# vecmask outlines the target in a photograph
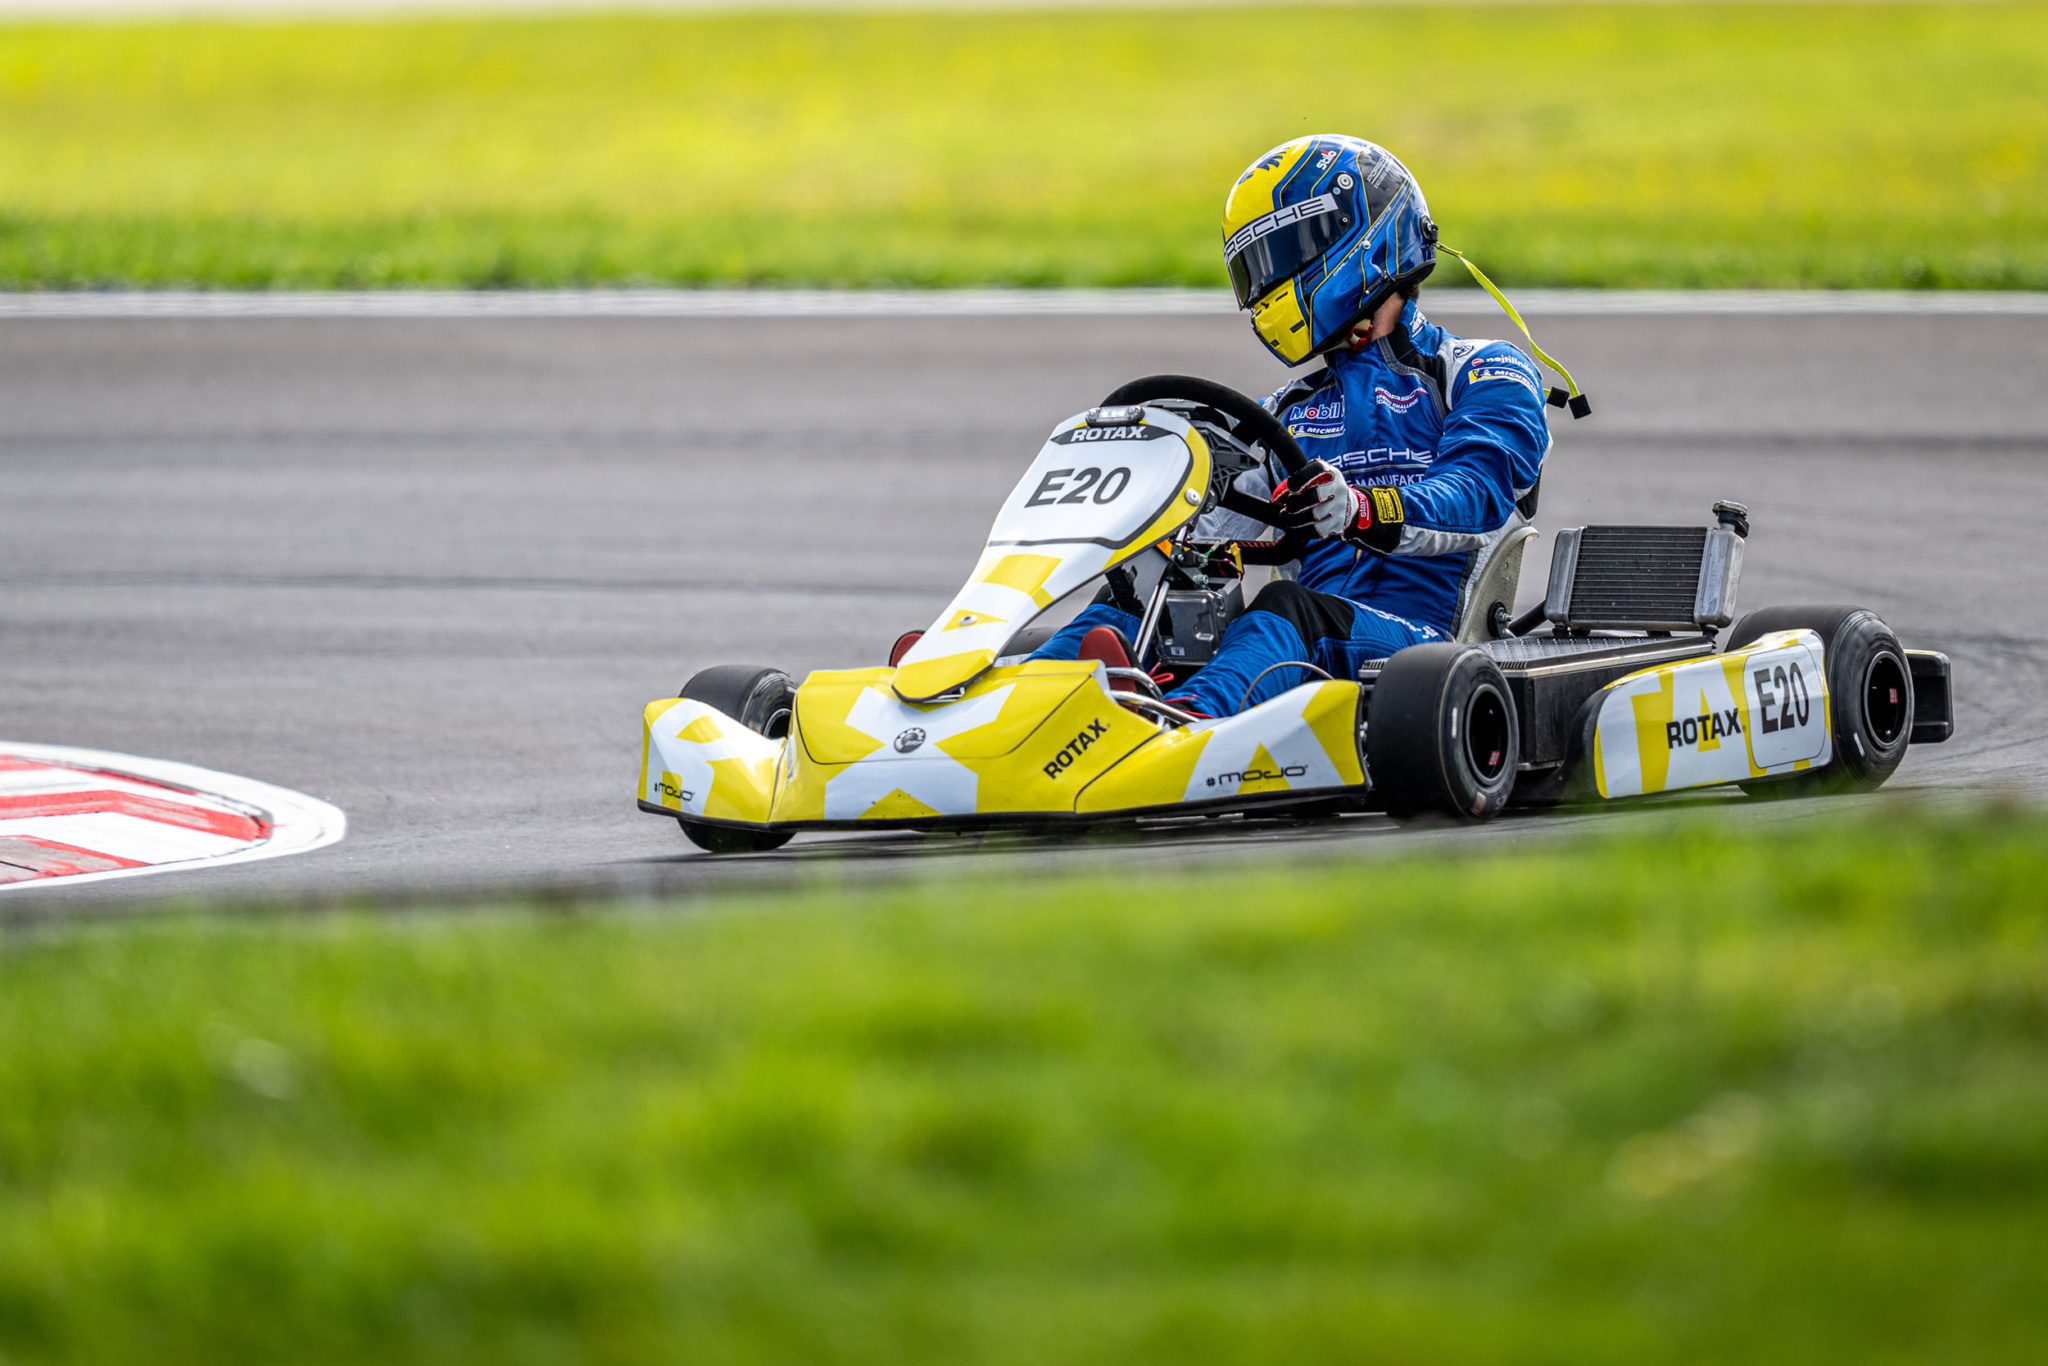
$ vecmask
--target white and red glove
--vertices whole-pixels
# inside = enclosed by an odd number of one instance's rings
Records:
[[[1298,476],[1282,482],[1273,499],[1280,516],[1282,529],[1291,532],[1312,531],[1319,538],[1339,537],[1380,554],[1392,554],[1400,542],[1406,520],[1405,501],[1398,486],[1375,486],[1363,491],[1351,487],[1331,464],[1319,460],[1310,463]]]
[[[1327,539],[1345,534],[1356,526],[1360,509],[1359,496],[1335,467],[1325,461],[1318,460],[1309,463],[1298,476],[1289,476],[1276,490],[1274,500],[1284,517],[1283,530],[1312,530],[1317,537]]]

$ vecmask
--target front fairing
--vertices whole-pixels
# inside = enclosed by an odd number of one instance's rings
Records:
[[[1365,782],[1357,744],[1360,686],[1350,681],[1313,681],[1240,714],[1169,730],[1119,704],[1097,663],[1036,660],[990,668],[945,701],[911,704],[895,696],[888,668],[814,672],[797,691],[791,733],[780,740],[764,737],[699,702],[667,698],[648,704],[644,715],[640,796],[642,808],[709,823],[807,828],[995,823],[1023,817],[1091,818],[1203,805],[1236,806],[1359,787]]]

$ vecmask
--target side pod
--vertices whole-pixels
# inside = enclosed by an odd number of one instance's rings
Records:
[[[1732,783],[1748,784],[1823,769],[1835,758],[1827,668],[1820,636],[1811,630],[1771,633],[1738,650],[1660,665],[1618,679],[1584,701],[1570,732],[1571,755],[1555,788],[1557,801],[1609,800]]]

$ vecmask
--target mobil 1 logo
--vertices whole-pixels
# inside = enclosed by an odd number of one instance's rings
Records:
[[[1823,656],[1816,636],[1808,634],[1792,645],[1754,653],[1742,662],[1742,674],[1751,760],[1757,767],[1770,768],[1797,761],[1821,759],[1828,750],[1827,692]]]

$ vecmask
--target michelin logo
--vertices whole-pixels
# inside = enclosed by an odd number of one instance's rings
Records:
[[[1495,361],[1475,362],[1475,367],[1467,374],[1468,385],[1497,380],[1512,381],[1527,389],[1540,400],[1543,396],[1534,379],[1520,368],[1507,368],[1503,363]]]
[[[1536,383],[1540,377],[1533,364],[1518,351],[1503,344],[1495,343],[1487,347],[1493,354],[1472,354],[1467,362],[1472,368],[1467,380],[1478,381],[1497,379],[1509,379],[1531,384]]]

